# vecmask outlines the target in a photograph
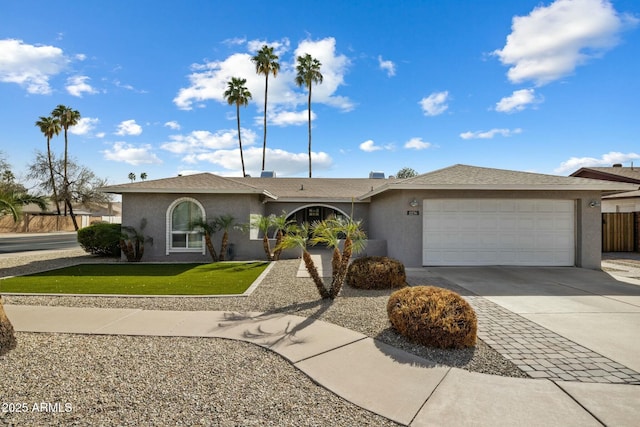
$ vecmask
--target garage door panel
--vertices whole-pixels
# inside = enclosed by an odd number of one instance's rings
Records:
[[[575,203],[571,200],[504,199],[448,199],[428,200],[424,200],[423,234],[423,265],[574,265],[575,251]]]

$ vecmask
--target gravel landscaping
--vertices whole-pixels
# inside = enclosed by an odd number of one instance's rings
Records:
[[[31,424],[148,424],[247,425],[397,425],[392,422],[348,403],[315,384],[277,355],[250,344],[214,339],[96,336],[18,333],[18,348],[0,359],[3,378],[0,387],[1,402],[59,402],[72,404],[73,410],[68,413],[0,413],[0,421]],[[149,298],[34,296],[5,296],[5,303],[13,304],[132,308],[159,310],[205,310],[282,312],[320,319],[351,329],[431,360],[440,365],[505,376],[526,377],[517,367],[481,341],[471,350],[437,350],[410,343],[390,329],[386,313],[386,303],[392,290],[359,290],[346,287],[334,302],[321,301],[310,279],[296,278],[299,260],[284,260],[276,263],[260,286],[249,297],[213,298]],[[81,249],[61,252],[0,256],[1,277],[11,276],[83,262],[111,262],[88,256]],[[446,287],[447,283],[436,277],[426,277],[430,284]]]

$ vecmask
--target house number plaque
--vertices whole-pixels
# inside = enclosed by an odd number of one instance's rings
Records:
[[[419,211],[417,210],[408,210],[407,213],[407,215],[419,215]]]

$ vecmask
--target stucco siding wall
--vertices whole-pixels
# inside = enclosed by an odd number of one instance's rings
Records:
[[[435,190],[430,191],[410,190],[394,190],[373,197],[370,208],[370,238],[375,239],[387,240],[387,255],[402,261],[406,267],[420,267],[422,263],[422,223],[423,219],[422,204],[423,199],[460,198],[512,198],[535,199],[570,199],[576,201],[576,266],[599,270],[601,257],[601,212],[599,207],[589,207],[590,201],[600,201],[600,192],[576,191],[459,191]],[[418,202],[418,207],[413,207],[409,204],[415,198]],[[418,211],[419,215],[408,215],[407,211]]]
[[[208,253],[203,254],[199,252],[177,253],[173,252],[166,256],[167,232],[166,216],[168,207],[177,199],[187,197],[192,198],[200,202],[204,207],[207,220],[211,220],[218,215],[229,214],[233,215],[238,223],[249,223],[250,213],[262,213],[263,207],[259,200],[257,195],[181,194],[123,194],[123,204],[122,223],[139,229],[141,218],[147,218],[147,226],[143,233],[153,238],[153,245],[145,245],[144,261],[199,261],[206,262],[211,259]],[[250,241],[249,234],[234,230],[229,230],[229,243],[234,245],[236,259],[261,259],[265,258],[261,244]],[[222,236],[222,232],[218,232],[213,237],[214,247],[219,250]]]

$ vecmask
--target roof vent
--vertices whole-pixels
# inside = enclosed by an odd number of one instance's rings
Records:
[[[276,176],[276,175],[275,171],[262,171],[260,177],[263,178],[275,178]]]
[[[372,179],[385,179],[385,175],[384,172],[375,171],[371,171],[369,174],[369,178]]]
[[[612,167],[617,168],[621,168],[622,166],[622,164],[620,163],[615,163],[617,164],[613,164]]]

